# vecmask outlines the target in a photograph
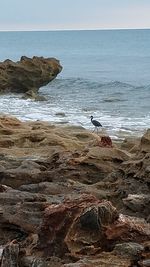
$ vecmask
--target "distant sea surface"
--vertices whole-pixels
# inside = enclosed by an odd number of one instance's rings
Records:
[[[0,113],[9,114],[13,115],[22,120],[45,120],[54,123],[67,123],[82,126],[92,131],[93,127],[90,121],[90,116],[93,115],[95,119],[99,120],[110,136],[115,139],[124,137],[130,135],[140,135],[148,128],[150,128],[150,30],[92,30],[88,31],[60,31],[26,32],[0,32],[0,62],[8,58],[17,62],[22,55],[31,56],[57,57],[64,68],[56,79],[46,86],[40,89],[40,94],[46,96],[48,100],[45,102],[36,102],[29,100],[24,100],[18,95],[13,94],[0,96]]]

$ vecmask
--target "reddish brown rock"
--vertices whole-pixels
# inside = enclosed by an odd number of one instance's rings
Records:
[[[98,145],[102,147],[112,147],[113,145],[112,146],[112,141],[110,137],[108,136],[103,136],[102,135],[101,140]]]
[[[43,223],[40,230],[39,235],[39,245],[41,249],[45,252],[45,255],[50,256],[55,255],[63,257],[64,253],[70,252],[72,256],[76,256],[80,254],[88,253],[91,254],[97,251],[97,242],[99,242],[99,249],[105,245],[105,239],[103,231],[103,227],[110,224],[114,222],[118,216],[116,209],[112,206],[110,202],[105,201],[101,202],[92,196],[84,195],[78,199],[70,200],[58,205],[51,205],[47,207],[45,211]]]
[[[131,241],[139,242],[143,242],[149,239],[150,235],[150,224],[147,223],[144,219],[140,219],[136,217],[132,217],[120,214],[119,218],[116,224],[112,225],[107,228],[106,233],[107,239],[112,240],[118,240],[126,242]]]
[[[64,266],[82,266],[87,266],[101,264],[100,266],[109,266],[110,259],[114,259],[116,266],[122,266],[130,266],[133,256],[139,261],[139,254],[144,253],[144,247],[139,245],[145,241],[148,241],[150,236],[150,225],[143,220],[119,214],[115,207],[108,201],[100,201],[93,196],[89,195],[81,194],[77,196],[72,195],[72,199],[60,202],[61,199],[54,204],[55,199],[47,195],[47,202],[42,195],[22,191],[21,192],[4,187],[5,190],[0,194],[0,203],[4,204],[1,214],[1,229],[4,235],[2,241],[8,242],[5,227],[9,225],[12,232],[9,232],[8,238],[17,239],[25,252],[18,257],[21,262],[23,267],[29,265],[23,265],[31,260],[31,266],[36,261],[36,266],[41,263],[41,266],[48,267],[49,261],[48,259],[54,256],[58,257],[65,261],[69,258],[73,258],[77,260],[84,259],[74,264]],[[130,248],[128,253],[128,248],[127,244],[121,245],[113,251],[113,248],[116,242],[134,242],[132,245],[132,254]],[[122,254],[123,255],[129,259],[121,258]],[[16,235],[19,231],[20,236]]]
[[[48,257],[55,255],[65,259],[66,255],[69,255],[77,259],[83,259],[74,264],[67,264],[64,266],[109,266],[111,257],[116,262],[116,266],[130,266],[133,259],[138,261],[140,255],[144,252],[144,246],[140,245],[139,243],[149,240],[150,234],[150,225],[146,223],[146,221],[120,214],[120,216],[117,211],[109,201],[99,201],[94,197],[86,195],[82,195],[79,199],[70,200],[58,205],[49,205],[46,209],[44,215],[44,219],[39,233],[38,248],[44,252],[43,256]],[[124,242],[117,246],[113,249],[116,242]],[[111,253],[106,253],[103,251],[111,251]],[[95,265],[99,263],[103,265]],[[124,243],[126,242],[132,242],[130,243]],[[126,260],[127,256],[129,260]]]

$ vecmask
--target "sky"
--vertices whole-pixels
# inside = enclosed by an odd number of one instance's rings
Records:
[[[0,31],[23,30],[55,30],[88,29],[101,29],[140,28],[150,28],[150,0],[0,0]]]

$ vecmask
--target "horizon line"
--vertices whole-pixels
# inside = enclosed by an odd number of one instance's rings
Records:
[[[20,29],[0,30],[0,32],[43,32],[58,31],[107,31],[111,30],[109,31],[122,30],[150,30],[150,28],[147,27],[143,28],[92,28],[86,29],[88,28],[76,29],[72,28],[74,29]]]

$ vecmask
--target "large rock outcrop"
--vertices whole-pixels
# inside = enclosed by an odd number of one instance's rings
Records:
[[[27,91],[29,95],[32,95],[34,91],[36,94],[40,87],[44,86],[54,79],[57,75],[62,69],[62,67],[57,59],[53,58],[36,57],[30,58],[23,56],[22,56],[19,62],[14,62],[8,59],[3,62],[0,62],[0,93],[14,92],[21,93],[27,93]]]

